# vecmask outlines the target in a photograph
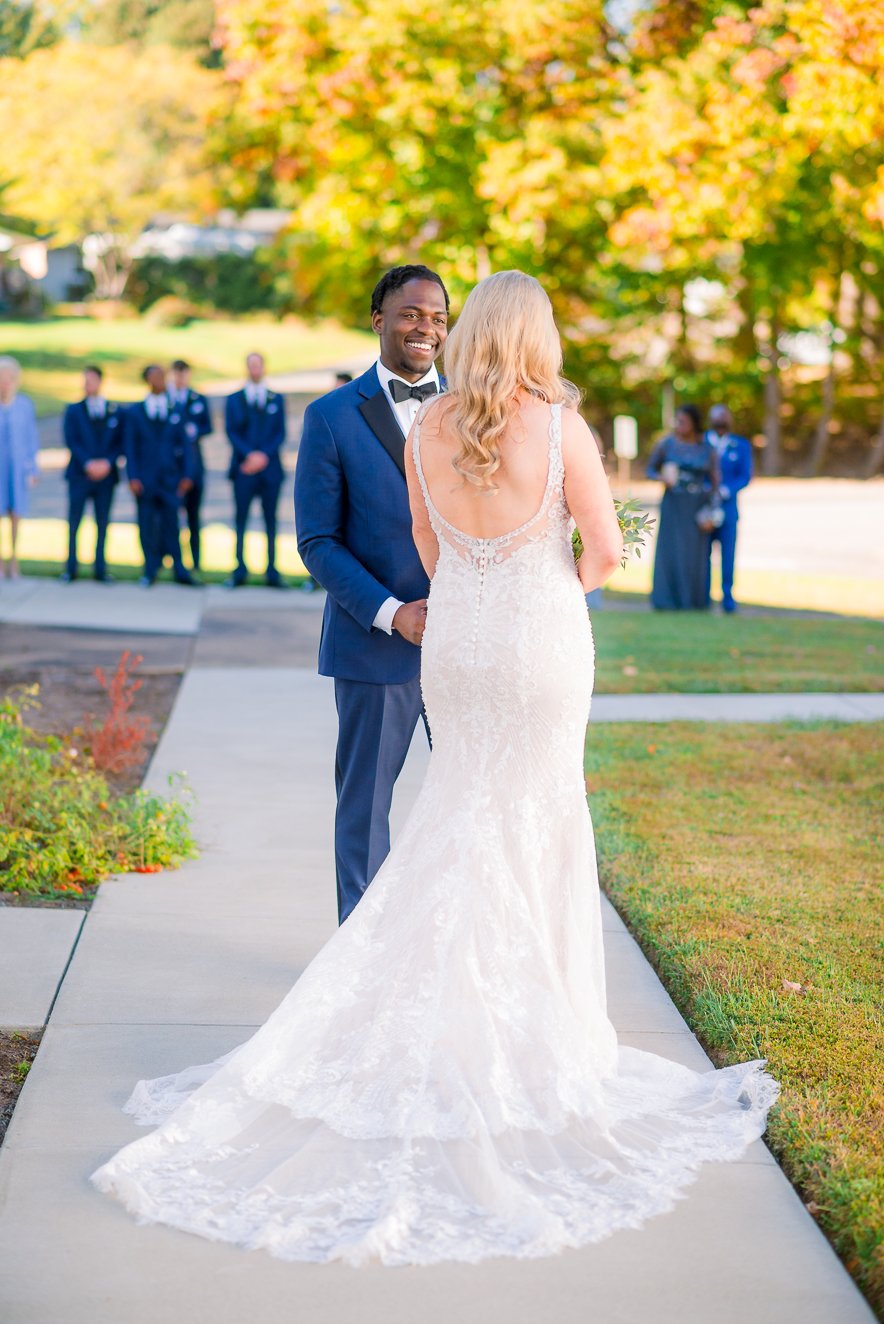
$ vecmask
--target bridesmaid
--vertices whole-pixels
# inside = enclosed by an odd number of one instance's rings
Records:
[[[0,566],[7,578],[18,578],[19,572],[16,554],[16,544],[20,518],[28,513],[28,489],[36,480],[37,466],[36,461],[39,442],[34,405],[28,397],[18,394],[20,365],[14,358],[0,355],[0,521],[4,515],[9,517],[11,534],[11,554],[8,561],[2,558],[2,548],[0,548]]]
[[[673,432],[661,440],[653,450],[646,471],[649,478],[662,480],[666,486],[661,502],[651,598],[652,606],[659,610],[706,610],[710,604],[709,554],[709,530],[700,527],[696,518],[703,508],[717,501],[719,480],[717,452],[703,433],[699,409],[687,403],[676,410]]]

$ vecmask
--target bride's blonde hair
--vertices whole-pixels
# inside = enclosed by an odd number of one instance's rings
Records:
[[[493,478],[501,463],[500,442],[518,406],[517,392],[521,388],[545,402],[576,406],[580,398],[578,388],[561,376],[562,349],[549,298],[536,278],[516,270],[497,272],[478,283],[471,292],[445,346],[445,371],[449,393],[448,420],[462,446],[452,465],[464,480],[482,489],[495,490]]]

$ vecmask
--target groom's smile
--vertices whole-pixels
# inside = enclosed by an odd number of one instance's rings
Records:
[[[447,312],[444,292],[437,282],[415,279],[386,294],[381,310],[372,316],[372,326],[380,338],[381,360],[387,368],[407,381],[415,382],[424,377],[442,351],[447,335]]]

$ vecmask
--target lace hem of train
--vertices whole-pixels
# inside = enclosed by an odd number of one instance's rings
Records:
[[[779,1088],[757,1061],[699,1075],[670,1063],[661,1080],[661,1058],[622,1048],[620,1073],[609,1082],[608,1123],[601,1128],[596,1118],[575,1119],[557,1136],[515,1131],[463,1141],[440,1141],[427,1137],[348,1141],[317,1120],[288,1116],[254,1145],[219,1145],[210,1117],[198,1128],[191,1117],[185,1134],[172,1126],[144,1138],[92,1178],[98,1189],[116,1196],[142,1222],[158,1222],[248,1249],[263,1249],[282,1260],[320,1262],[339,1259],[357,1266],[374,1260],[390,1266],[451,1261],[475,1262],[498,1255],[533,1258],[595,1242],[672,1209],[704,1162],[734,1160],[760,1135]],[[181,1080],[165,1098],[156,1087],[138,1120],[153,1124],[169,1116],[181,1103]],[[620,1089],[630,1096],[627,1120],[615,1120]],[[633,1102],[641,1084],[645,1107],[637,1116]]]

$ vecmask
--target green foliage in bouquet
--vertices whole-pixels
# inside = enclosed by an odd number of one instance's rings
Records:
[[[22,713],[38,704],[36,685],[0,702],[0,893],[25,894],[46,899],[80,900],[112,872],[152,872],[175,866],[197,853],[187,803],[178,795],[167,798],[140,789],[133,794],[115,794],[88,755],[78,744],[34,731],[24,723]]]
[[[655,518],[641,508],[639,501],[635,498],[630,498],[624,501],[614,498],[615,511],[620,527],[623,540],[623,552],[620,564],[624,569],[631,555],[640,558],[650,530],[655,522]],[[576,528],[572,536],[572,542],[575,561],[579,560],[584,550],[580,535]]]

